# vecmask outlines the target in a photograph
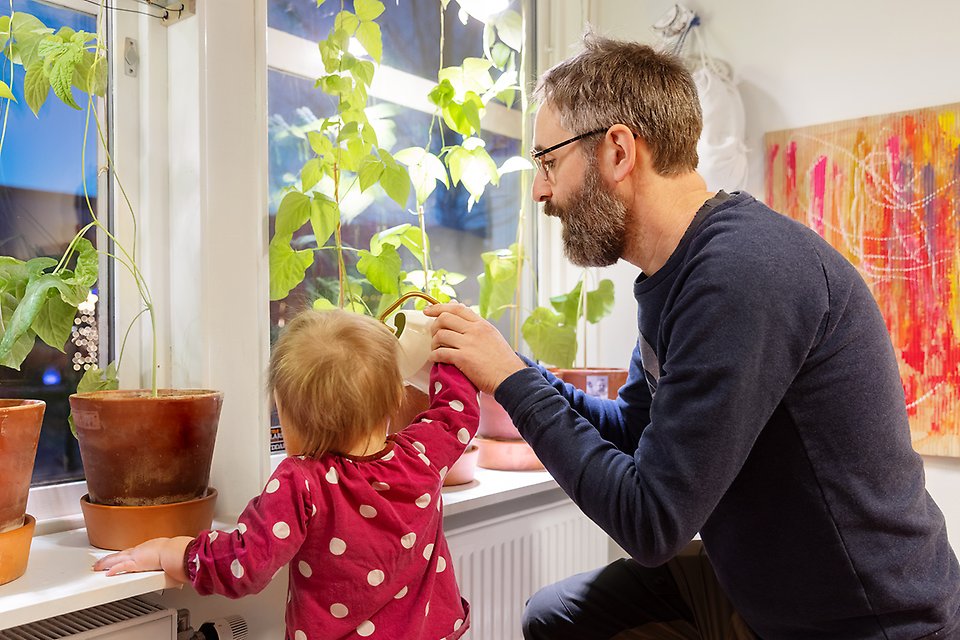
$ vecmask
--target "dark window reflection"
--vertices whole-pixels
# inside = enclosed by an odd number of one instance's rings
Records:
[[[86,163],[82,163],[83,137],[85,114],[64,105],[50,93],[38,120],[29,109],[23,97],[23,69],[15,67],[13,90],[18,102],[11,104],[0,161],[0,254],[23,260],[44,256],[59,259],[76,232],[90,220],[82,185],[85,173],[91,205],[96,208],[96,129],[92,124],[86,143]],[[68,427],[68,400],[83,372],[74,368],[75,359],[88,358],[100,348],[95,339],[97,331],[95,316],[85,315],[75,327],[81,347],[69,342],[65,354],[38,341],[36,346],[18,371],[0,367],[0,397],[41,399],[47,403],[33,477],[34,485],[82,479],[83,473],[77,444]],[[26,0],[15,0],[13,10],[29,12],[54,29],[64,25],[77,30],[94,31],[96,27],[93,16]],[[86,97],[75,91],[77,104],[86,105]],[[88,239],[96,244],[95,234],[87,233]],[[9,70],[9,61],[1,55],[0,59]]]

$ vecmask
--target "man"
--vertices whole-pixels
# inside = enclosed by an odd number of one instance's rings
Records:
[[[640,45],[587,36],[583,52],[549,70],[539,82],[534,154],[539,166],[532,192],[546,214],[560,218],[566,254],[576,265],[607,266],[622,258],[642,270],[634,286],[640,331],[627,382],[615,402],[586,397],[514,353],[495,329],[461,304],[437,305],[426,312],[436,317],[433,359],[458,365],[482,391],[493,392],[563,490],[633,557],[542,589],[527,603],[524,637],[549,640],[654,637],[659,622],[677,620],[695,624],[702,619],[675,557],[699,531],[707,557],[703,582],[717,581],[751,631],[764,640],[960,638],[960,567],[947,539],[943,515],[925,490],[922,460],[911,448],[903,390],[889,335],[872,295],[854,268],[814,232],[770,210],[746,193],[709,193],[696,170],[701,118],[694,82],[678,60]]]

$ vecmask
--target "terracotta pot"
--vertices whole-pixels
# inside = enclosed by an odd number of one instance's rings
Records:
[[[460,457],[450,468],[443,480],[443,486],[453,486],[465,484],[474,481],[479,454],[479,446],[475,443],[471,443]]]
[[[79,446],[87,481],[90,502],[103,505],[122,506],[160,505],[197,499],[205,496],[207,488],[223,393],[205,390],[175,390],[163,389],[156,398],[147,390],[105,391],[71,395],[69,399],[78,434]]]
[[[44,402],[37,400],[0,399],[0,488],[0,533],[18,529],[23,526],[26,506],[45,406]]]
[[[92,545],[106,550],[121,550],[129,548],[156,537],[196,536],[199,532],[210,528],[213,518],[217,492],[211,487],[203,498],[176,503],[148,506],[113,506],[93,504],[86,495],[81,498],[81,506],[89,540]]]
[[[617,399],[618,389],[626,383],[628,373],[627,369],[607,368],[577,368],[573,369],[554,369],[550,372],[565,382],[571,384],[591,396],[613,399]]]
[[[530,445],[521,439],[498,439],[478,437],[474,440],[480,447],[478,466],[487,469],[515,471],[544,470],[543,465]]]
[[[480,418],[478,436],[506,440],[522,440],[521,436],[506,410],[497,402],[493,395],[481,392],[479,404],[480,410]]]
[[[425,393],[410,385],[405,385],[404,389],[405,391],[404,397],[399,408],[391,417],[388,432],[392,434],[402,430],[410,424],[416,416],[429,408],[429,397]]]
[[[26,515],[23,519],[23,523],[18,527],[0,534],[0,584],[8,583],[20,577],[26,572],[31,544],[36,522],[32,516]]]

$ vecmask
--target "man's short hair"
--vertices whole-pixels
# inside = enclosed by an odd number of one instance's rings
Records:
[[[282,424],[282,428],[293,430],[304,445],[304,450],[296,453],[315,456],[328,452],[345,452],[367,440],[373,428],[395,413],[401,403],[404,391],[398,361],[398,340],[388,328],[374,318],[342,310],[317,311],[309,309],[301,312],[286,324],[272,351],[268,378],[269,391],[275,394],[288,424]]]
[[[702,129],[702,115],[696,86],[690,73],[679,58],[642,44],[620,41],[588,33],[583,38],[584,50],[557,64],[542,75],[534,93],[535,99],[541,104],[548,104],[557,111],[561,126],[572,133],[578,134],[622,123],[644,140],[652,156],[653,167],[660,175],[677,175],[696,169],[698,162],[696,146]],[[584,153],[593,152],[601,137],[585,138],[581,146]]]

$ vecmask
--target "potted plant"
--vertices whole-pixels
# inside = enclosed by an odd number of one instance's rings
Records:
[[[340,10],[326,39],[318,43],[326,74],[318,79],[315,86],[335,100],[338,113],[318,122],[314,128],[300,134],[309,142],[310,153],[299,173],[299,182],[289,187],[279,204],[270,245],[271,300],[284,300],[296,287],[302,289],[309,269],[323,256],[332,255],[337,274],[335,286],[319,286],[311,301],[314,308],[338,307],[381,317],[401,296],[418,291],[444,303],[456,297],[455,288],[466,276],[433,266],[424,206],[439,184],[449,187],[462,184],[470,195],[469,207],[478,200],[489,184],[498,184],[501,174],[529,166],[528,161],[512,159],[498,167],[485,148],[479,135],[484,112],[491,99],[510,100],[518,88],[513,52],[519,49],[520,16],[513,11],[499,15],[485,30],[485,57],[465,59],[460,66],[444,66],[440,39],[441,62],[437,83],[427,97],[435,107],[425,147],[410,147],[392,153],[378,144],[377,124],[367,106],[367,91],[380,61],[382,46],[376,21],[385,8],[376,0],[354,3],[355,12]],[[377,187],[403,208],[413,192],[415,222],[400,224],[375,233],[365,248],[347,246],[341,234],[344,219],[358,214],[348,211],[351,196]],[[409,386],[405,401],[390,423],[402,427],[427,406],[426,395]],[[434,125],[439,126],[445,144],[436,154],[431,143]],[[371,59],[352,54],[349,44],[356,37]],[[463,459],[465,465],[476,456],[472,447]],[[448,476],[451,483],[461,475],[452,471]]]
[[[120,391],[117,372],[120,358],[103,369],[92,366],[78,383],[78,393],[71,397],[71,427],[78,438],[89,491],[81,502],[91,544],[109,549],[125,548],[155,535],[190,535],[210,524],[216,492],[207,486],[222,395],[209,390],[158,390],[156,340],[154,336],[151,389]],[[114,243],[107,257],[133,276],[143,306],[135,320],[146,314],[155,330],[155,314],[149,287],[137,262],[137,236],[127,244],[114,237],[85,198],[92,221],[80,229],[68,245],[61,259],[37,258],[24,263],[9,257],[0,257],[0,295],[4,320],[0,342],[0,363],[16,368],[33,347],[36,337],[63,351],[79,304],[85,301],[98,276],[98,252],[84,235],[96,228]],[[66,27],[53,31],[32,15],[19,12],[0,18],[0,38],[7,61],[25,68],[24,101],[37,116],[51,91],[65,104],[79,110],[73,88],[86,95],[86,114],[100,125],[95,106],[96,97],[105,95],[107,74],[106,53],[99,33],[78,32]],[[8,83],[1,82],[0,93],[7,109],[15,99]],[[151,519],[145,528],[135,522],[142,514]],[[189,522],[176,524],[177,514],[187,514]]]

